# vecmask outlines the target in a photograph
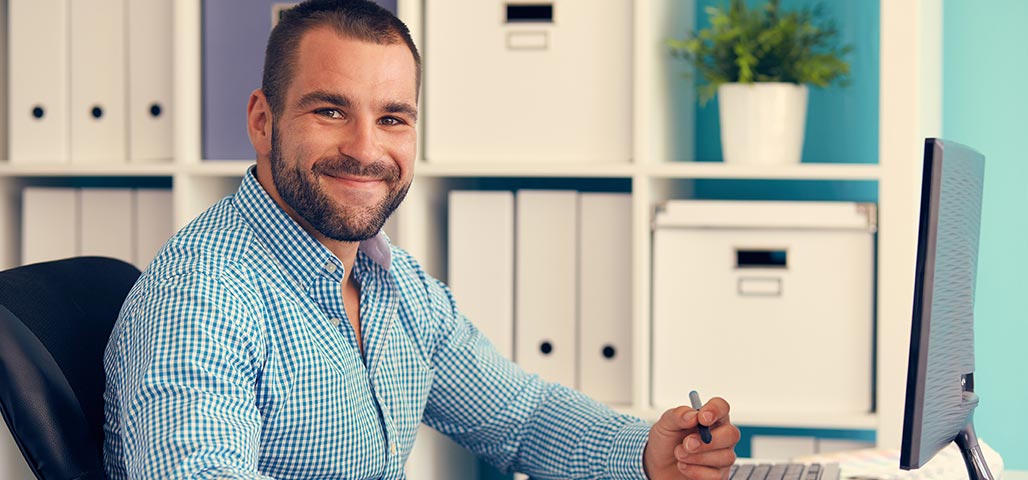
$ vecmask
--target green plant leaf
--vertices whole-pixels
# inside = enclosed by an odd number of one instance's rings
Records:
[[[780,10],[780,0],[770,0],[761,8],[748,9],[744,0],[731,0],[726,8],[711,6],[704,8],[711,26],[694,33],[687,39],[668,39],[666,43],[673,57],[684,59],[705,82],[698,87],[699,99],[704,104],[715,95],[718,87],[724,83],[785,82],[825,87],[834,84],[847,85],[851,66],[843,58],[852,51],[852,46],[838,46],[838,31],[833,21],[824,19],[824,6],[818,3],[814,8],[788,12]]]

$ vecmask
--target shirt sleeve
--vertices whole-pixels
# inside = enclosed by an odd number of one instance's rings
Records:
[[[643,452],[650,425],[638,418],[620,414],[574,390],[558,384],[544,382],[536,375],[527,374],[515,364],[501,356],[469,320],[458,312],[448,288],[431,279],[430,294],[433,311],[439,320],[438,341],[433,357],[435,376],[425,411],[424,422],[485,459],[505,472],[518,471],[539,479],[560,478],[644,479]]]
[[[121,478],[142,479],[167,478],[196,478],[267,479],[257,474],[258,443],[261,421],[255,400],[255,384],[262,358],[260,332],[245,309],[220,282],[204,274],[190,273],[157,279],[149,278],[132,293],[124,307],[105,359],[108,375],[107,402],[118,402],[113,410],[109,408],[108,423],[118,426],[119,442],[105,453],[120,457],[114,462],[108,459],[108,467],[116,466]]]

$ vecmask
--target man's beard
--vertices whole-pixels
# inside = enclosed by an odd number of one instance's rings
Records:
[[[271,165],[272,179],[281,198],[301,217],[322,235],[334,240],[348,242],[358,242],[374,237],[381,229],[387,219],[404,199],[411,183],[402,181],[397,164],[387,162],[364,164],[349,156],[322,158],[316,161],[309,170],[304,170],[297,161],[290,166],[283,160],[276,128],[272,127]],[[389,186],[389,193],[382,202],[371,206],[354,206],[340,205],[324,192],[316,178],[327,173],[334,176],[345,175],[381,179]]]

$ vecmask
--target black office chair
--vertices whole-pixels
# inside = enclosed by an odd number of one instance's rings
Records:
[[[141,272],[134,266],[119,260],[99,257],[80,257],[24,266],[0,272],[0,411],[30,469],[40,480],[105,480],[102,457],[103,433],[103,395],[105,383],[103,356],[107,341],[124,299]]]

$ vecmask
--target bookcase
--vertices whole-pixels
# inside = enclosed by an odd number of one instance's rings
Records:
[[[666,200],[689,197],[692,181],[699,179],[753,179],[867,181],[877,184],[879,208],[876,266],[875,412],[846,416],[789,415],[765,416],[741,411],[732,413],[734,423],[745,426],[856,430],[874,430],[880,447],[898,447],[901,430],[914,265],[922,140],[941,131],[941,0],[880,1],[878,163],[868,164],[806,163],[794,166],[767,168],[692,161],[694,96],[679,78],[684,66],[669,59],[663,40],[692,29],[696,8],[693,0],[635,0],[633,10],[632,72],[632,116],[629,123],[632,133],[631,162],[618,164],[565,164],[550,162],[527,164],[430,163],[418,158],[414,185],[393,222],[399,244],[418,258],[429,273],[446,280],[446,193],[454,189],[560,188],[631,193],[632,205],[632,250],[622,259],[632,265],[633,384],[631,404],[615,408],[654,421],[669,405],[651,405],[651,222],[656,205]],[[252,162],[202,158],[201,0],[174,1],[174,107],[173,159],[160,163],[29,165],[0,161],[0,269],[16,266],[20,260],[21,190],[24,186],[57,185],[165,186],[172,188],[175,227],[181,227],[215,201],[237,190],[241,175]],[[399,0],[398,14],[410,27],[417,43],[422,37],[424,6],[421,0]],[[245,108],[240,106],[239,123],[242,129]]]

